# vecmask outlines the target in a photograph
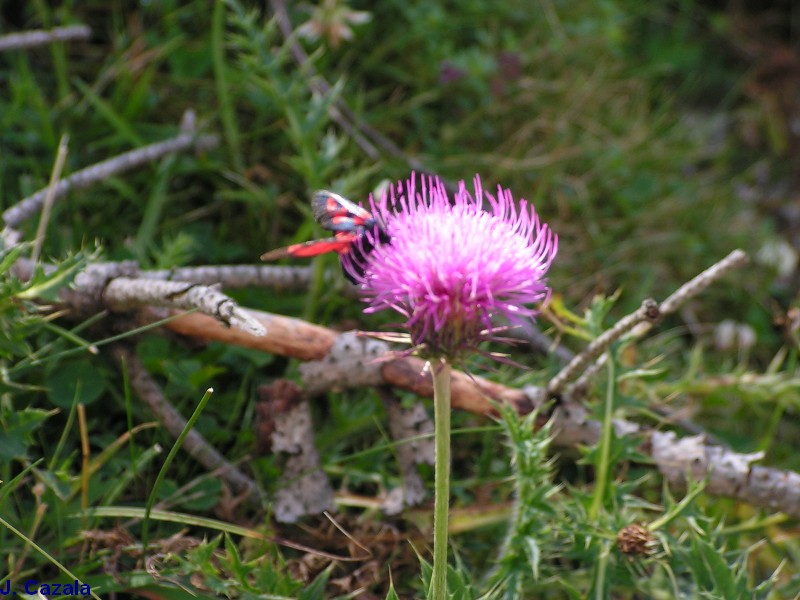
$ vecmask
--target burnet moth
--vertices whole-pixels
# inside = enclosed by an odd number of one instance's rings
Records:
[[[313,215],[322,228],[335,233],[332,238],[313,240],[296,244],[266,252],[260,258],[264,261],[272,261],[287,257],[311,257],[330,252],[336,252],[341,256],[353,251],[363,254],[355,264],[362,264],[365,257],[374,247],[369,237],[363,239],[360,248],[352,243],[371,231],[381,243],[390,243],[391,239],[379,221],[366,209],[335,193],[325,190],[314,192],[311,203]],[[355,284],[359,282],[343,268],[344,275]]]

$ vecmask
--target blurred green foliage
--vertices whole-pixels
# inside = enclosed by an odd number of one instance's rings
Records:
[[[153,522],[150,546],[163,553],[154,577],[137,549],[140,524],[82,515],[81,448],[76,405],[85,404],[92,473],[87,502],[93,507],[143,506],[172,439],[151,421],[103,344],[116,334],[106,314],[79,321],[57,317],[33,299],[48,301],[97,255],[85,249],[98,243],[106,260],[134,259],[144,267],[255,262],[264,250],[321,234],[306,205],[311,190],[326,187],[362,202],[383,183],[407,176],[411,158],[452,182],[481,173],[488,186],[501,183],[532,202],[560,236],[560,252],[550,279],[558,302],[574,311],[573,336],[543,320],[542,326],[575,351],[650,295],[660,299],[738,246],[754,255],[777,236],[774,214],[741,194],[742,187],[769,187],[762,174],[786,171],[785,146],[775,141],[775,116],[745,93],[746,68],[733,49],[741,37],[735,7],[713,8],[694,0],[666,3],[541,1],[322,2],[287,7],[294,33],[288,38],[260,3],[234,1],[36,2],[0,5],[0,31],[7,32],[81,22],[92,26],[92,40],[0,53],[0,203],[6,208],[47,185],[61,133],[71,135],[66,174],[132,148],[175,135],[184,110],[194,109],[203,128],[223,135],[220,148],[196,155],[177,155],[71,195],[55,205],[43,254],[57,268],[20,284],[8,271],[30,248],[5,249],[0,257],[0,556],[8,579],[59,577],[57,566],[27,543],[30,539],[101,594],[138,588],[160,596],[329,597],[351,565],[306,565],[299,550],[212,531],[190,522]],[[476,524],[455,536],[451,587],[464,597],[621,598],[781,598],[800,594],[800,542],[788,519],[703,493],[702,485],[683,492],[668,491],[638,453],[636,442],[610,436],[607,446],[554,456],[546,428],[534,433],[530,422],[504,413],[497,428],[468,415],[455,415],[453,509],[471,509]],[[797,344],[771,322],[793,304],[795,291],[768,266],[754,265],[720,283],[636,348],[615,348],[614,414],[663,427],[652,408],[682,410],[740,452],[764,450],[772,466],[799,470]],[[297,372],[293,362],[215,343],[197,349],[150,331],[132,339],[143,362],[179,410],[190,415],[207,386],[217,390],[196,428],[233,463],[241,461],[267,491],[275,491],[278,469],[270,457],[253,458],[256,386]],[[386,444],[383,403],[366,390],[330,394],[315,405],[316,440],[327,474],[347,493],[377,496],[401,484],[391,442]],[[246,521],[267,539],[284,538],[317,548],[321,523],[278,527],[250,509],[237,508],[220,482],[180,453],[157,494],[162,509]],[[321,258],[308,293],[235,292],[236,299],[248,306],[328,324],[378,329],[382,318],[363,315],[336,274],[332,286],[322,276],[338,270],[332,258]],[[424,591],[426,540],[412,514],[393,519],[351,507],[340,512],[359,533],[372,521],[394,529],[402,540],[379,559],[376,593],[411,597]],[[523,373],[503,367],[491,377],[510,385],[543,383],[558,365],[519,348],[514,357],[534,369]],[[723,318],[750,325],[758,341],[754,347],[715,348],[713,329]],[[647,553],[622,554],[615,539],[626,525],[657,523]],[[340,125],[338,102],[400,150],[395,156]],[[514,499],[501,524],[481,525],[480,514]],[[589,399],[600,417],[607,390],[602,377]],[[116,545],[101,535],[124,529],[130,537]],[[600,486],[594,477],[602,455],[609,472]],[[294,43],[309,53],[307,63],[297,64]],[[344,555],[345,537],[327,551]],[[22,233],[32,240],[37,223],[29,222]]]

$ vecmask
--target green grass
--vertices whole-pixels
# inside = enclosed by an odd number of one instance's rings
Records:
[[[313,401],[317,449],[343,503],[334,518],[360,542],[375,540],[372,563],[314,561],[297,544],[336,555],[348,554],[347,538],[320,518],[289,526],[272,522],[268,506],[238,505],[224,486],[182,451],[167,465],[164,449],[176,446],[137,399],[108,348],[128,328],[107,315],[51,316],[32,300],[49,300],[92,260],[135,260],[145,268],[255,262],[265,250],[322,234],[307,208],[310,191],[328,187],[361,202],[384,182],[408,176],[408,156],[452,182],[481,173],[487,188],[501,183],[529,201],[560,236],[559,254],[549,278],[557,299],[578,316],[571,336],[544,318],[541,326],[575,351],[649,296],[660,299],[738,246],[753,255],[776,235],[773,215],[750,204],[736,190],[756,184],[764,164],[779,174],[787,162],[762,128],[762,147],[747,146],[736,126],[768,126],[740,120],[756,102],[742,93],[746,72],[725,43],[736,35],[729,13],[714,13],[690,0],[665,7],[620,0],[604,2],[464,2],[327,4],[334,12],[289,9],[294,28],[310,19],[353,30],[351,40],[285,38],[257,3],[184,1],[138,3],[35,2],[0,10],[2,32],[79,22],[93,27],[92,40],[0,54],[0,201],[5,209],[48,184],[61,134],[70,134],[65,175],[125,151],[177,134],[182,113],[192,107],[203,130],[221,135],[221,145],[204,153],[176,155],[72,194],[54,206],[42,257],[60,268],[22,285],[9,274],[10,263],[31,249],[4,251],[0,261],[0,554],[4,578],[56,581],[66,568],[102,596],[139,588],[159,597],[324,598],[365,585],[384,598],[392,587],[402,599],[424,594],[430,554],[429,505],[391,518],[363,505],[401,483],[395,449],[386,436],[385,410],[375,390],[334,392]],[[800,592],[800,546],[793,522],[695,488],[671,492],[638,453],[638,444],[605,430],[601,446],[569,453],[550,448],[547,429],[534,433],[528,422],[504,413],[497,427],[473,416],[455,413],[451,504],[463,527],[451,539],[449,584],[464,597],[553,598],[789,597]],[[796,290],[757,262],[727,277],[635,347],[613,347],[609,371],[599,377],[587,401],[598,418],[606,411],[658,427],[654,406],[680,410],[739,452],[766,451],[765,465],[800,471],[796,447],[800,401],[796,338],[772,322],[796,303]],[[196,347],[146,328],[128,337],[148,370],[183,416],[191,415],[206,388],[216,390],[194,426],[215,447],[272,494],[281,472],[274,457],[254,457],[257,386],[297,375],[296,362],[218,344]],[[346,296],[334,260],[316,260],[314,282],[307,292],[236,291],[243,305],[329,325],[377,330],[386,322]],[[558,369],[556,361],[519,348],[512,352],[530,371],[474,363],[473,371],[509,385],[544,384]],[[330,114],[339,101],[404,154],[371,156]],[[655,523],[653,553],[627,557],[616,548],[617,533],[627,525]],[[725,318],[750,325],[757,336],[752,349],[715,349],[713,328]],[[143,539],[152,554],[162,552],[157,578],[145,568]],[[293,42],[303,44],[310,62],[300,67],[291,55]],[[93,471],[88,488],[82,479],[82,441]],[[370,10],[370,21],[353,24],[351,10]],[[79,433],[78,403],[86,407],[86,435]],[[332,86],[328,94],[311,91],[320,76]],[[36,235],[36,218],[21,228],[28,242]],[[361,566],[376,578],[345,580]],[[430,494],[434,473],[420,469]],[[781,574],[756,590],[783,561]],[[616,302],[593,301],[618,292]]]

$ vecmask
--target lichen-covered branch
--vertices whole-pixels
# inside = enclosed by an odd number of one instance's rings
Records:
[[[674,485],[684,486],[688,474],[698,481],[708,477],[706,491],[712,494],[738,498],[756,506],[784,512],[794,517],[800,516],[800,474],[766,467],[755,466],[751,463],[763,459],[763,452],[740,454],[718,446],[709,446],[701,435],[680,439],[672,432],[651,432],[650,437],[651,455],[662,473]]]
[[[323,356],[303,364],[299,367],[307,393],[313,394],[321,393],[337,386],[354,387],[370,387],[382,384],[381,364],[377,360],[383,358],[389,353],[390,349],[387,343],[353,332],[345,332],[336,336],[334,341]]]
[[[373,344],[381,344],[352,333],[343,334],[298,320],[252,311],[270,330],[271,335],[265,338],[255,338],[242,332],[226,329],[205,315],[189,314],[165,325],[174,331],[207,339],[213,339],[312,361],[300,368],[306,390],[322,393],[326,389],[386,385],[411,391],[422,396],[432,397],[433,385],[423,360],[411,357],[378,360],[380,353]],[[616,420],[614,424],[618,435],[638,436],[642,438],[641,450],[652,457],[656,467],[674,483],[685,481],[686,465],[705,465],[701,473],[708,478],[708,493],[727,495],[765,507],[780,510],[792,516],[800,516],[800,475],[791,472],[751,467],[754,455],[741,455],[708,443],[704,437],[692,437],[692,456],[681,454],[680,445],[673,440],[670,445],[676,449],[670,456],[663,453],[665,437],[673,434],[652,431],[626,420]],[[532,387],[521,390],[455,371],[451,387],[453,408],[484,415],[494,415],[493,402],[508,402],[521,414],[526,414],[550,401],[548,388]],[[601,423],[591,419],[585,407],[564,397],[553,411],[554,444],[564,447],[595,444],[599,438]],[[630,320],[641,323],[648,315],[641,315]],[[647,302],[640,311],[648,311],[653,307]],[[624,326],[629,331],[630,322]]]
[[[186,310],[197,310],[208,315],[228,327],[236,327],[256,337],[264,336],[267,332],[263,324],[229,297],[218,290],[216,286],[183,281],[169,281],[144,277],[134,261],[93,263],[77,275],[72,287],[60,290],[59,297],[61,303],[77,315],[91,315],[107,309],[118,312],[139,308],[163,307]],[[32,277],[34,262],[28,259],[20,259],[13,266],[13,274],[24,281]],[[45,271],[53,267],[44,266]]]
[[[104,304],[113,310],[121,311],[146,306],[153,306],[175,308],[187,310],[197,310],[214,318],[229,326],[236,327],[252,335],[263,336],[268,333],[263,325],[247,311],[239,307],[235,301],[214,287],[191,283],[170,281],[163,281],[137,278],[117,277],[107,284],[102,294]]]
[[[434,432],[434,425],[422,402],[416,402],[412,407],[404,408],[389,388],[381,385],[378,389],[386,412],[389,429],[393,439],[397,444],[395,451],[403,481],[402,486],[391,490],[386,496],[382,504],[383,511],[388,515],[398,514],[406,507],[419,505],[425,497],[425,487],[417,467],[421,464],[433,465],[435,457]]]
[[[277,380],[273,384],[259,388],[259,430],[268,434],[268,440],[263,440],[279,461],[281,468],[281,484],[275,494],[271,508],[276,519],[281,522],[295,522],[304,515],[317,514],[333,508],[334,502],[333,489],[327,476],[321,468],[319,454],[315,444],[313,421],[307,396],[295,385],[287,381]]]
[[[729,272],[746,264],[749,260],[747,255],[744,251],[737,249],[683,285],[660,304],[659,309],[663,316],[673,313],[688,300],[697,296],[704,291],[713,283]]]

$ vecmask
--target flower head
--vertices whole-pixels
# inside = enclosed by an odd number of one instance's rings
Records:
[[[422,176],[419,186],[414,175],[407,182],[400,182],[378,201],[371,199],[373,213],[384,225],[386,235],[365,234],[343,261],[346,272],[360,284],[362,297],[369,305],[365,312],[393,309],[404,317],[413,343],[429,356],[455,358],[490,337],[500,323],[520,324],[535,317],[536,311],[530,305],[546,300],[550,292],[544,277],[557,251],[557,237],[546,224],[540,222],[533,208],[524,200],[515,203],[510,192],[499,186],[494,196],[483,190],[478,175],[474,180],[474,193],[470,193],[462,180],[452,203],[440,179]]]

